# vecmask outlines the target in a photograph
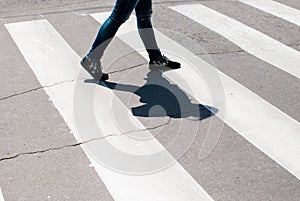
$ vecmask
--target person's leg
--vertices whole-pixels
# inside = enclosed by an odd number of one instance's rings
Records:
[[[91,48],[88,54],[88,56],[94,60],[100,60],[106,48],[109,44],[113,37],[116,33],[118,29],[129,17],[133,10],[136,6],[139,0],[117,0],[115,4],[114,8],[111,14],[105,22],[104,22],[100,28]]]
[[[98,80],[105,80],[109,79],[109,75],[102,72],[102,66],[100,61],[106,48],[122,23],[124,23],[129,17],[139,0],[117,0],[114,7],[113,11],[109,17],[100,28],[97,35],[92,47],[88,53],[80,62],[82,66],[94,79]]]
[[[155,64],[155,65],[168,67],[174,69],[180,68],[180,63],[171,60],[161,53],[156,41],[151,21],[152,9],[152,0],[140,0],[136,6],[135,9],[137,20],[138,30],[141,38],[148,53],[150,59],[149,64]]]
[[[152,0],[140,0],[136,6],[135,9],[137,21],[138,30],[139,34],[148,53],[150,59],[154,57],[155,55],[160,54],[160,51],[156,42],[156,41],[151,21],[152,9]]]

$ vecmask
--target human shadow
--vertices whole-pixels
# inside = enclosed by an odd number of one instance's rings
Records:
[[[131,92],[135,94],[141,98],[139,100],[142,105],[135,107],[131,108],[133,116],[148,117],[157,117],[168,116],[172,118],[178,118],[195,117],[200,120],[202,120],[211,116],[218,112],[218,109],[210,106],[199,104],[192,103],[190,98],[186,94],[186,93],[179,88],[176,84],[172,84],[166,79],[162,76],[162,72],[158,69],[153,69],[153,67],[149,67],[150,71],[147,73],[147,77],[145,79],[147,82],[142,86],[129,85],[110,82],[109,81],[101,82],[99,84],[110,89],[121,91]],[[92,82],[91,80],[87,80],[84,82]]]

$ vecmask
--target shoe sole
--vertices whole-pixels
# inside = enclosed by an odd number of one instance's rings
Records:
[[[105,81],[109,79],[109,75],[106,73],[102,73],[102,74],[101,78],[96,77],[90,72],[88,68],[84,66],[84,61],[82,60],[81,59],[80,63],[83,68],[92,76],[94,80],[101,81]]]

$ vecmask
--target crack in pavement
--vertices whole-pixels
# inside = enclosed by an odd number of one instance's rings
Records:
[[[168,125],[171,123],[173,116],[177,116],[179,114],[175,114],[171,116],[168,116],[168,120],[164,123],[154,126],[141,129],[137,129],[126,132],[121,132],[121,134],[112,133],[102,137],[97,138],[93,138],[85,141],[76,143],[74,144],[70,144],[58,147],[51,148],[40,150],[27,152],[16,154],[12,156],[8,157],[0,158],[0,162],[10,160],[17,158],[21,156],[30,155],[39,154],[51,151],[59,150],[72,147],[75,147],[92,142],[105,139],[110,137],[114,137],[123,136],[130,134],[130,133],[147,131],[154,130]],[[199,110],[197,110],[187,111],[189,112],[179,113],[181,114],[185,114],[192,113]]]
[[[167,122],[162,124],[160,124],[155,126],[142,129],[131,130],[131,131],[120,133],[122,134],[111,134],[101,137],[97,138],[93,138],[82,142],[80,142],[73,144],[66,145],[58,147],[50,148],[47,149],[34,151],[21,153],[8,157],[0,158],[0,162],[10,160],[17,158],[21,156],[38,154],[56,150],[59,150],[72,147],[76,147],[91,142],[105,139],[110,137],[114,137],[127,135],[134,132],[138,132],[145,131],[154,130],[158,128],[163,127],[169,124],[170,123],[172,118],[169,118]]]
[[[76,81],[74,80],[66,80],[64,81],[59,82],[49,85],[41,86],[27,90],[20,92],[15,93],[4,97],[0,98],[0,102],[1,101],[17,96],[22,95],[35,91],[46,88],[48,88],[52,87],[62,84]]]
[[[142,67],[142,66],[148,64],[146,63],[142,63],[140,64],[139,64],[126,68],[118,70],[107,72],[108,74],[112,74],[121,72],[132,69]]]
[[[207,55],[221,55],[232,54],[236,53],[247,52],[244,50],[237,50],[235,51],[220,52],[214,52],[202,53],[194,54],[198,56]]]
[[[34,88],[19,92],[17,92],[13,94],[0,98],[0,102],[1,101],[17,96],[22,95],[35,91],[46,88],[50,88],[56,86],[67,83],[82,80],[86,79],[84,78],[76,80],[77,79],[67,80],[62,81],[49,85],[41,86]],[[121,72],[132,69],[142,67],[142,66],[147,64],[148,63],[143,63],[141,64],[137,64],[137,65],[122,69],[114,71],[111,71],[107,73],[109,74],[113,74]]]
[[[58,147],[43,149],[45,150],[39,150],[35,151],[27,152],[16,154],[12,156],[8,157],[0,158],[0,162],[10,160],[17,158],[21,156],[38,154],[47,152],[52,151],[59,150],[72,147],[76,147],[82,145],[95,141],[102,140],[111,137],[125,136],[131,133],[138,132],[148,131],[153,130],[166,126],[170,124],[173,118],[173,116],[177,116],[178,114],[173,114],[175,115],[168,116],[168,120],[164,123],[154,126],[141,129],[137,129],[126,132],[121,132],[121,134],[109,134],[105,136],[97,138],[93,138],[82,142],[80,142],[73,144],[66,145]],[[192,113],[199,110],[194,110],[190,111],[181,113],[180,114],[185,114]]]

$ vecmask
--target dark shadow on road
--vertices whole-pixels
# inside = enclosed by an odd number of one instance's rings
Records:
[[[157,117],[168,116],[172,118],[178,118],[195,117],[201,120],[209,117],[213,115],[218,112],[218,109],[205,105],[192,103],[191,101],[184,91],[181,90],[176,84],[172,84],[166,79],[162,76],[162,72],[158,69],[154,69],[149,67],[150,70],[145,78],[147,82],[142,86],[128,85],[110,82],[100,82],[99,84],[105,87],[115,90],[122,91],[131,92],[139,96],[141,105],[136,107],[131,108],[132,114],[136,116],[147,117]],[[84,82],[94,82],[91,80],[87,80]]]

